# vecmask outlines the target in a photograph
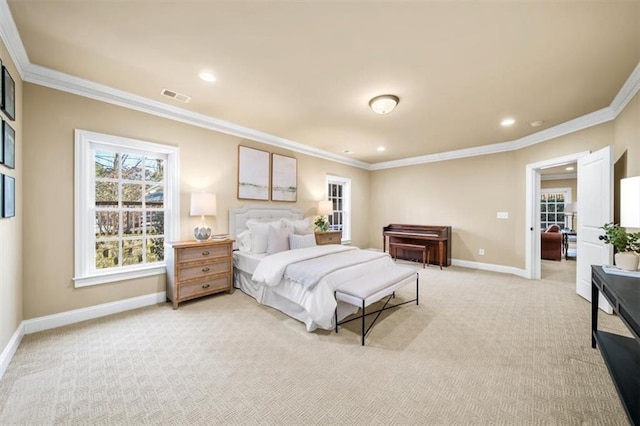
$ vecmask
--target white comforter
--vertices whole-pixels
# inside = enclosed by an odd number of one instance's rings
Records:
[[[354,247],[337,245],[325,245],[281,252],[265,257],[257,267],[252,277],[253,281],[260,283],[269,287],[275,292],[302,307],[309,315],[313,322],[305,322],[309,331],[319,327],[329,330],[333,328],[333,317],[336,306],[334,291],[343,283],[367,273],[374,272],[379,269],[393,267],[393,262],[387,253],[364,251]],[[304,268],[299,267],[297,272],[308,270],[308,276],[291,276],[287,271],[288,267],[297,263],[304,264]],[[360,261],[354,262],[357,257]],[[320,273],[321,269],[326,272]]]

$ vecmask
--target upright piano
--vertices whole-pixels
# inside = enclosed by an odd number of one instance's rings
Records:
[[[435,254],[440,266],[450,266],[451,262],[451,226],[440,226],[397,224],[391,224],[383,228],[383,250],[387,252],[387,237],[389,241],[389,245],[393,243],[423,246],[429,246],[430,252]],[[414,260],[418,256],[410,249],[397,248],[396,257],[408,260]]]

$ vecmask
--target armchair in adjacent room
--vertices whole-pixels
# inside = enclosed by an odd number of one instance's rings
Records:
[[[562,249],[563,239],[561,229],[558,225],[550,225],[548,228],[541,232],[541,258],[543,259],[560,261],[562,257]]]

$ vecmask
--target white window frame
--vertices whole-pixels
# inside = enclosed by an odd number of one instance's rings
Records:
[[[564,187],[560,188],[541,188],[540,193],[541,199],[543,194],[549,194],[564,193],[565,202],[565,206],[573,202],[572,199],[572,189],[569,187]],[[567,226],[567,220],[568,222],[567,216],[565,211],[564,225],[565,229]],[[538,221],[540,224],[542,230],[546,229],[543,227],[539,216]],[[539,204],[541,203],[539,199]]]
[[[328,192],[329,184],[335,184],[342,185],[343,189],[343,219],[342,223],[343,227],[342,232],[342,244],[351,244],[351,201],[351,179],[332,175],[327,175],[325,184],[326,194],[326,199],[329,199],[329,194]]]
[[[115,150],[130,150],[166,156],[165,169],[165,195],[164,234],[165,242],[178,240],[180,222],[179,211],[179,148],[160,144],[76,129],[75,134],[75,172],[74,209],[75,213],[74,260],[74,284],[76,288],[161,274],[165,274],[165,261],[151,264],[132,265],[114,270],[99,270],[95,268],[95,168],[94,157],[97,145],[111,147]]]

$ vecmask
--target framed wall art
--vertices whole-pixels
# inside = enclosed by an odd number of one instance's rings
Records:
[[[271,197],[272,201],[282,201],[293,202],[297,201],[297,159],[292,157],[285,156],[277,154],[272,154],[272,180],[271,178],[272,184]]]
[[[15,216],[15,179],[10,176],[4,175],[2,179],[3,183],[3,190],[2,217],[8,218]]]
[[[269,201],[269,187],[270,169],[269,152],[264,151],[244,146],[239,146],[238,153],[238,188],[237,193],[238,199],[262,200]]]
[[[15,83],[8,70],[5,66],[2,66],[2,96],[1,103],[0,107],[11,120],[15,120]]]
[[[6,166],[11,169],[15,168],[15,133],[14,129],[10,126],[8,122],[2,120],[2,155],[0,155],[2,159],[2,163]]]

